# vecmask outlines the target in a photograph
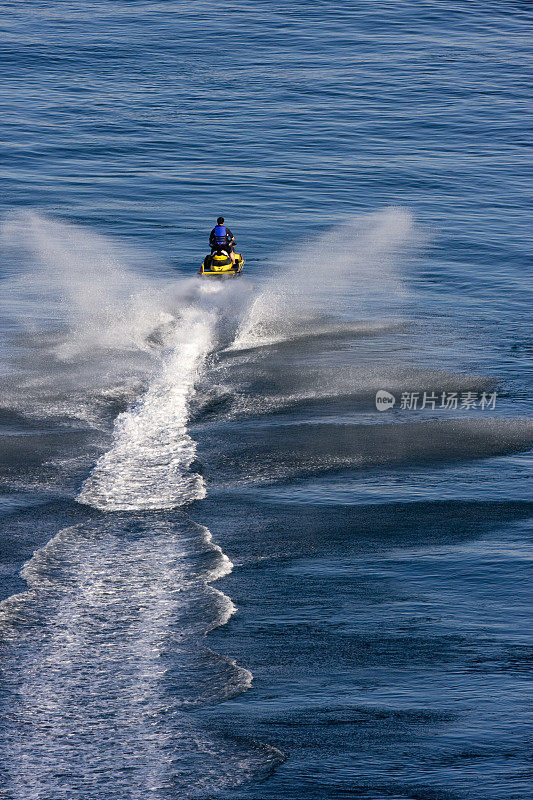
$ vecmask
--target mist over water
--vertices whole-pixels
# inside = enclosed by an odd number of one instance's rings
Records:
[[[125,800],[131,798],[219,800],[392,800],[525,800],[529,795],[530,727],[527,709],[531,631],[531,282],[528,278],[530,192],[522,173],[526,160],[523,109],[531,102],[529,74],[531,12],[522,3],[391,3],[303,4],[133,3],[98,1],[90,5],[3,4],[2,153],[9,165],[0,202],[0,799],[5,800]],[[247,262],[239,280],[209,282],[196,276],[217,215],[224,215]],[[379,412],[376,393],[393,395],[393,407]]]
[[[17,261],[17,270],[5,295],[8,314],[22,333],[15,356],[22,372],[21,385],[30,384],[39,414],[57,413],[60,395],[65,406],[81,388],[83,405],[120,399],[131,404],[114,421],[111,446],[100,458],[83,485],[78,500],[100,509],[119,510],[171,508],[205,496],[204,480],[190,469],[197,448],[187,431],[190,404],[202,405],[204,391],[210,397],[217,392],[217,355],[278,343],[325,341],[342,337],[378,335],[400,324],[391,314],[390,297],[400,302],[405,295],[399,261],[409,241],[414,244],[413,219],[404,209],[388,209],[341,225],[286,257],[285,272],[257,288],[248,282],[211,285],[188,278],[170,283],[154,280],[143,269],[142,254],[123,249],[109,239],[76,226],[31,214],[10,215],[2,227],[3,252]],[[236,397],[235,380],[221,386]],[[20,385],[14,384],[15,404],[19,404]],[[357,311],[375,317],[359,321]],[[46,307],[47,318],[36,318]]]
[[[318,335],[335,335],[334,321],[339,325],[348,318],[352,324],[369,315],[384,315],[390,325],[396,304],[400,309],[407,292],[399,261],[409,248],[413,250],[418,236],[415,232],[412,215],[404,208],[389,208],[380,212],[353,219],[337,226],[320,236],[313,236],[293,252],[282,255],[281,263],[252,305],[249,313],[240,326],[233,348],[244,348],[256,345],[269,344],[287,338]]]

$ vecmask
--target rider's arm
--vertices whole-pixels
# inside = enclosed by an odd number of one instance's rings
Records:
[[[228,244],[232,244],[235,240],[235,238],[229,228],[226,228],[226,236]]]

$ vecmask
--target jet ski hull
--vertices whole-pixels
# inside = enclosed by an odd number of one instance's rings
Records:
[[[235,252],[235,264],[233,264],[230,257],[224,252],[207,255],[202,264],[198,274],[202,277],[217,278],[221,279],[235,277],[241,273],[244,265],[244,260],[241,254]]]

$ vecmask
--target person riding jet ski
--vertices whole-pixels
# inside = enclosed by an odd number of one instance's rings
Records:
[[[210,233],[209,242],[211,249],[211,254],[215,253],[219,253],[223,250],[227,252],[233,264],[235,264],[235,257],[234,252],[235,238],[230,230],[224,224],[224,218],[220,216],[217,220],[217,224]]]

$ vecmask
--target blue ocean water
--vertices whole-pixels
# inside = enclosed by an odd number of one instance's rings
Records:
[[[509,0],[277,3],[270,1],[1,2],[1,157],[3,169],[0,245],[1,439],[0,586],[0,798],[7,800],[123,800],[142,797],[232,800],[526,800],[531,791],[531,445],[531,203],[532,3]],[[216,216],[223,213],[247,261],[240,279],[209,284],[196,275]],[[393,408],[377,410],[376,394],[393,397]]]

